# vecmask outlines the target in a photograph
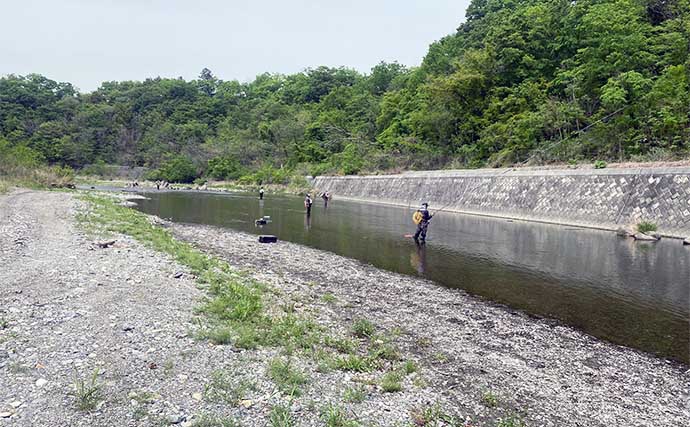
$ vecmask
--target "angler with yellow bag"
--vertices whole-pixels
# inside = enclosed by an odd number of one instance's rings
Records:
[[[421,206],[413,215],[413,220],[417,227],[416,232],[413,237],[416,243],[421,244],[425,243],[428,226],[430,221],[433,216],[429,213],[428,208],[429,204],[425,201]]]

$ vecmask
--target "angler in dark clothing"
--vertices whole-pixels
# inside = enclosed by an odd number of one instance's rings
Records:
[[[428,203],[423,203],[420,209],[417,211],[421,217],[421,219],[417,225],[417,229],[414,235],[414,239],[416,243],[425,243],[429,222],[433,216],[429,213],[428,208]]]
[[[259,199],[262,200],[263,200],[264,194],[264,190],[262,186],[259,191]]]
[[[324,207],[326,208],[328,207],[328,203],[330,199],[330,194],[327,192],[322,193],[322,196],[321,196],[324,201]]]
[[[307,193],[304,201],[304,205],[306,209],[306,212],[308,216],[311,214],[311,209],[313,202],[313,201],[309,193]]]

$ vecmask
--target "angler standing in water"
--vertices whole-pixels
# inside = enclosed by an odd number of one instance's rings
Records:
[[[310,216],[312,207],[313,201],[310,194],[308,193],[307,193],[304,201],[304,205],[306,209],[306,212],[307,216]]]
[[[416,232],[413,237],[417,244],[423,244],[425,243],[429,222],[433,216],[429,213],[428,208],[429,204],[425,201],[421,206],[413,215],[413,221],[417,224],[417,228]]]
[[[264,194],[264,188],[262,187],[260,187],[259,192],[259,199],[262,200],[263,200]]]
[[[324,201],[324,207],[326,208],[328,207],[328,203],[330,199],[330,194],[327,192],[323,192],[321,196]]]

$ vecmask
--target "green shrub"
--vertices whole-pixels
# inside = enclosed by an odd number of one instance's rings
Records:
[[[383,391],[389,393],[394,392],[398,392],[402,390],[402,386],[401,382],[402,378],[398,372],[391,371],[391,372],[386,373],[383,377],[381,381],[381,387]]]
[[[596,169],[603,169],[607,167],[607,163],[605,161],[601,160],[596,160],[593,166]]]
[[[643,221],[637,224],[637,230],[642,233],[648,233],[657,231],[657,226],[655,223],[647,221]]]
[[[234,180],[239,178],[246,173],[245,169],[236,158],[229,156],[224,156],[222,157],[216,157],[209,160],[207,164],[207,175],[215,179],[228,180]]]
[[[375,327],[372,322],[366,319],[358,319],[353,322],[352,330],[355,335],[361,338],[367,338],[372,336],[375,331]]]
[[[158,179],[165,180],[169,182],[184,183],[192,183],[198,176],[196,168],[190,158],[183,156],[176,156],[162,164],[158,170],[152,172],[146,177],[149,179]]]

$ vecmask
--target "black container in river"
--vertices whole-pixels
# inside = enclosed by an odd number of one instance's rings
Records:
[[[554,318],[603,339],[688,363],[690,300],[690,250],[676,240],[664,240],[654,243],[641,243],[602,231],[496,219],[441,212],[432,219],[427,245],[420,248],[403,235],[414,232],[410,209],[404,208],[335,200],[325,209],[321,200],[316,201],[310,217],[305,216],[302,197],[270,195],[262,201],[250,194],[216,194],[193,192],[148,192],[149,200],[136,200],[141,211],[180,222],[214,225],[257,234],[273,234],[282,239],[352,257],[382,268],[406,274],[422,276],[447,287],[463,289],[470,293],[539,316]],[[256,227],[254,220],[269,215],[272,221],[264,227]]]

